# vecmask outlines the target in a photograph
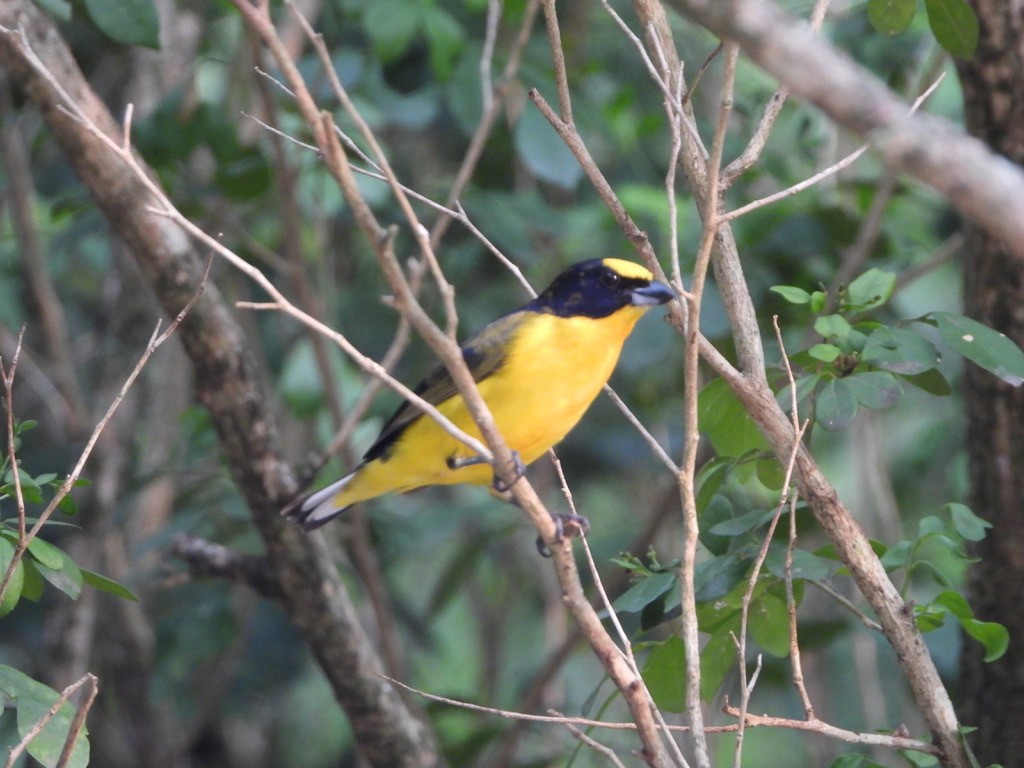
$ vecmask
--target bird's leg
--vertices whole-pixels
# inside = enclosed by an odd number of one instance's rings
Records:
[[[553,543],[560,543],[565,537],[581,536],[586,534],[590,528],[589,520],[584,516],[569,513],[551,514],[556,526],[556,531]],[[551,551],[542,537],[538,535],[536,545],[539,553],[544,557],[551,557]]]
[[[486,459],[481,456],[477,455],[461,457],[454,455],[447,457],[446,462],[447,467],[452,470],[456,470],[467,467],[481,464],[488,463]]]
[[[525,475],[526,467],[518,452],[511,451],[513,466],[513,477],[510,483],[506,483],[495,473],[492,484],[492,490],[495,495],[509,501],[513,500],[510,493],[511,486]],[[488,463],[486,459],[478,455],[462,457],[453,455],[446,458],[446,466],[453,471],[463,468]]]

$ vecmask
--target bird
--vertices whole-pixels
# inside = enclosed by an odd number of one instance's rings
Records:
[[[460,349],[498,428],[522,470],[567,436],[610,378],[627,337],[647,310],[677,298],[675,292],[642,265],[616,257],[580,261],[563,270],[543,292],[521,307],[500,317],[465,339]],[[308,531],[326,524],[354,504],[388,494],[400,494],[428,486],[459,484],[490,485],[502,491],[489,464],[409,401],[402,403],[384,425],[378,437],[353,471],[322,489],[299,496],[281,511]],[[435,407],[463,432],[480,439],[480,432],[448,371],[439,365],[413,391]]]

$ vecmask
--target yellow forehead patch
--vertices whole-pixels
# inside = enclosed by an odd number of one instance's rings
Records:
[[[640,264],[625,260],[613,258],[602,259],[602,263],[611,268],[625,278],[631,278],[649,280],[653,279],[652,273]]]

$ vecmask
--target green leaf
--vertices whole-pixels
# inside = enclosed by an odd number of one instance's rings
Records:
[[[909,541],[901,540],[884,552],[880,559],[883,566],[887,571],[891,571],[906,566],[909,562],[912,555],[913,544]]]
[[[922,605],[915,607],[914,612],[915,621],[920,631],[924,633],[932,632],[944,626],[946,617],[951,614],[934,605],[926,606]]]
[[[51,569],[38,560],[34,560],[34,566],[46,581],[73,599],[77,599],[80,594],[84,581],[83,575],[80,569],[68,555],[59,550],[63,558],[60,569]]]
[[[721,456],[739,457],[751,451],[769,452],[769,445],[726,381],[722,379],[714,379],[700,391],[698,403],[698,415],[701,429],[717,453]]]
[[[979,37],[979,21],[973,9],[963,0],[925,0],[925,7],[930,27],[940,45],[951,54],[960,58],[970,58],[976,50]]]
[[[81,568],[83,583],[114,596],[133,601],[138,602],[139,598],[127,587],[114,580],[102,575],[86,569]]]
[[[903,32],[908,28],[914,17],[916,10],[916,0],[868,0],[867,12],[870,23],[877,32],[884,35],[895,35]]]
[[[798,405],[814,393],[820,380],[824,378],[824,374],[811,374],[796,378],[795,382],[796,386],[796,398]],[[787,384],[778,394],[776,399],[779,404],[787,413],[791,413],[792,407],[791,385]]]
[[[845,300],[846,305],[849,310],[868,310],[882,305],[887,302],[892,295],[896,282],[895,274],[872,268],[855,279],[846,287]]]
[[[730,552],[726,554],[705,560],[697,564],[694,570],[694,584],[697,600],[701,602],[713,601],[729,593],[746,576],[748,560],[735,552]]]
[[[848,336],[852,329],[850,323],[840,315],[835,314],[824,316],[817,318],[814,324],[814,329],[819,335],[828,340],[835,340],[840,342]]]
[[[983,644],[985,650],[984,661],[989,662],[995,661],[1005,654],[1009,643],[1009,633],[1007,627],[995,622],[986,622],[975,619],[962,619],[960,623],[966,633]]]
[[[945,590],[935,598],[934,605],[943,607],[958,620],[966,633],[983,644],[986,650],[985,661],[994,661],[1003,655],[1007,649],[1009,640],[1008,630],[1003,625],[993,622],[986,622],[975,619],[973,612],[965,598],[959,593],[953,590]]]
[[[108,38],[126,45],[140,45],[155,49],[159,49],[159,20],[153,0],[118,0],[114,3],[110,0],[85,0],[85,6],[90,19]]]
[[[934,319],[938,327],[941,337],[946,344],[976,364],[992,373],[1013,386],[1020,386],[1024,381],[1024,354],[1020,347],[1003,334],[992,329],[972,319],[952,313],[934,312],[929,315]]]
[[[36,0],[36,4],[50,15],[56,19],[65,22],[70,21],[72,14],[72,4],[66,0]]]
[[[751,637],[766,651],[777,657],[785,657],[789,651],[789,628],[788,611],[785,601],[768,590],[751,602],[748,618],[748,627]]]
[[[846,428],[855,418],[858,408],[858,402],[847,379],[838,379],[832,378],[822,389],[818,396],[816,414],[817,421],[823,428],[829,431],[836,431]]]
[[[973,611],[966,599],[959,593],[953,590],[945,590],[934,598],[933,604],[941,606],[958,618],[973,618]]]
[[[10,698],[17,709],[17,726],[19,735],[23,737],[44,717],[59,697],[58,693],[14,668],[0,665],[0,691]],[[48,768],[53,768],[57,763],[72,722],[76,709],[71,703],[65,703],[41,731],[29,744],[27,750],[31,756]],[[89,746],[87,738],[87,729],[83,728],[76,740],[70,759],[66,765],[70,768],[85,768],[89,761]]]
[[[735,620],[725,624],[712,635],[701,650],[701,698],[706,701],[711,701],[715,697],[729,673],[737,663],[736,649],[733,637],[733,632],[738,631],[739,619],[737,614]]]
[[[21,596],[24,583],[24,561],[19,560],[14,569],[6,590],[0,603],[0,617],[7,615],[17,604]],[[0,537],[0,581],[6,573],[15,554],[15,547],[6,537]]]
[[[934,535],[943,534],[946,529],[945,522],[938,515],[928,515],[921,518],[918,523],[918,537],[923,538],[929,535]]]
[[[901,375],[916,375],[935,368],[940,359],[937,351],[931,343],[916,333],[906,328],[895,328],[881,327],[869,334],[860,358],[866,364]]]
[[[438,79],[444,81],[448,80],[452,73],[454,61],[464,46],[466,32],[462,25],[448,12],[437,6],[425,6],[421,9],[423,30],[428,40],[431,65]]]
[[[43,593],[45,582],[33,565],[34,561],[30,560],[24,562],[24,583],[22,589],[21,597],[35,602],[39,600]]]
[[[945,377],[937,368],[932,369],[915,375],[905,375],[901,376],[906,382],[930,394],[938,396],[948,396],[952,393],[952,389]]]
[[[70,517],[77,515],[78,510],[77,505],[72,495],[69,493],[62,498],[58,503],[57,508],[64,514]]]
[[[697,497],[698,514],[703,514],[709,507],[718,491],[729,474],[732,464],[732,459],[728,457],[715,457],[710,460],[700,469],[697,479],[698,486]]]
[[[809,303],[811,299],[811,294],[799,287],[786,285],[771,286],[770,290],[778,294],[788,302],[797,305]]]
[[[794,579],[800,579],[812,581],[822,581],[828,578],[837,568],[837,562],[798,548],[793,550],[792,574]],[[765,567],[772,575],[781,580],[785,578],[785,561],[787,549],[784,545],[773,543],[768,552],[765,561]]]
[[[808,354],[813,358],[826,363],[830,363],[837,359],[842,352],[839,348],[832,344],[818,343],[808,349]]]
[[[656,705],[661,709],[669,712],[680,713],[685,711],[686,674],[685,647],[678,635],[672,635],[651,652],[641,673],[643,679]]]
[[[364,9],[362,28],[370,38],[375,52],[384,62],[394,61],[404,54],[412,43],[419,29],[420,18],[418,14],[413,12],[406,3],[394,0],[375,0]]]
[[[945,507],[949,511],[954,528],[962,538],[972,541],[979,541],[985,538],[987,529],[992,527],[992,524],[977,516],[970,508],[962,503],[948,503]]]
[[[736,536],[761,527],[769,522],[775,516],[775,510],[756,509],[731,519],[723,521],[711,527],[710,532],[722,536]]]
[[[514,129],[514,138],[517,152],[530,171],[541,180],[567,190],[575,189],[583,175],[583,170],[566,145],[539,111],[531,108],[523,111]]]
[[[937,758],[933,755],[925,754],[910,750],[901,750],[900,754],[908,763],[913,768],[934,768],[939,765]],[[981,768],[976,760],[971,761],[972,768]],[[1001,768],[998,766],[992,765],[987,768]],[[966,732],[962,730],[965,726],[961,726],[961,732]],[[974,757],[969,754],[969,758]]]
[[[669,591],[677,580],[675,573],[669,572],[656,572],[642,579],[633,585],[613,602],[613,606],[617,611],[637,613]]]
[[[785,480],[785,469],[776,457],[766,457],[758,460],[756,466],[756,472],[758,480],[767,488],[771,490],[780,491]]]
[[[715,493],[703,507],[699,507],[699,539],[713,555],[722,555],[728,551],[732,537],[726,535],[719,535],[712,532],[716,525],[725,521],[732,520],[735,516],[733,505],[726,496]]]
[[[38,420],[26,419],[15,423],[15,435],[18,436],[35,428],[38,424]]]
[[[38,561],[51,570],[59,570],[64,567],[65,558],[67,557],[63,551],[57,547],[41,539],[37,536],[30,541],[28,547],[29,553]]]
[[[869,371],[850,375],[845,379],[858,403],[868,408],[877,409],[883,409],[891,407],[897,403],[903,395],[904,391],[898,380],[890,373],[882,371]]]

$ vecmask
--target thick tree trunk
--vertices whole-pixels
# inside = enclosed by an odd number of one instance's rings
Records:
[[[1006,625],[1012,638],[1007,654],[995,663],[984,663],[980,645],[967,638],[962,658],[960,695],[962,722],[979,727],[970,739],[982,765],[998,762],[1007,768],[1024,767],[1024,647],[1024,613],[1021,600],[1024,589],[1024,390],[1009,386],[972,365],[967,372],[967,443],[970,465],[970,499],[973,510],[995,526],[974,553],[981,559],[970,571],[969,600],[979,617]],[[958,62],[968,130],[1017,164],[1024,164],[1024,9],[1018,4],[992,0],[972,0],[982,28],[979,48],[972,60]],[[1024,345],[1024,263],[976,228],[969,229],[964,265],[966,313]],[[1017,207],[1024,211],[1024,200]]]

